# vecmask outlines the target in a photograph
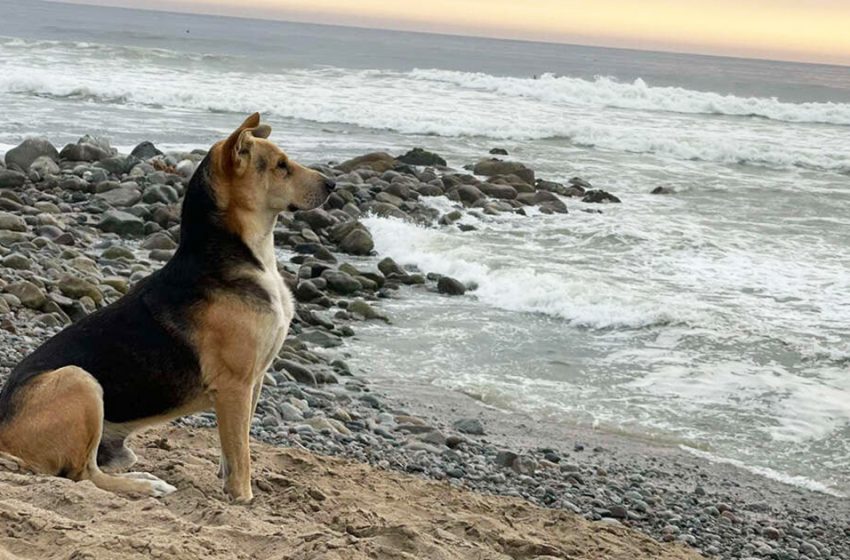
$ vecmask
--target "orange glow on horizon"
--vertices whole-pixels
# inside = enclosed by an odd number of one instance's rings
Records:
[[[850,64],[850,0],[680,0],[525,0],[430,0],[426,2],[365,0],[149,0],[145,7],[194,11],[251,17],[285,19],[323,23],[464,34],[633,48],[693,52],[738,56]],[[139,4],[122,0],[81,0],[86,3],[125,5]]]

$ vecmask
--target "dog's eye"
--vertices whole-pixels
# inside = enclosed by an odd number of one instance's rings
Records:
[[[280,160],[277,167],[282,171],[287,172],[289,171],[288,162],[285,160]]]

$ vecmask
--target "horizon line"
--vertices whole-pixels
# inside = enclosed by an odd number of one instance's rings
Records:
[[[448,30],[439,31],[396,27],[385,27],[340,23],[328,23],[305,19],[287,19],[283,16],[275,16],[255,17],[180,8],[134,7],[106,4],[102,2],[109,0],[41,0],[48,3],[132,11],[153,12],[177,15],[199,15],[209,17],[265,22],[270,21],[291,24],[304,24],[322,27],[334,27],[363,30],[465,38],[540,44],[597,49],[606,49],[648,53],[682,55],[725,59],[846,68],[850,68],[850,62],[829,62],[790,58],[778,58],[767,56],[736,54],[726,54],[685,49],[681,50],[591,43],[573,42],[569,40],[552,40],[490,34],[465,32],[455,32]]]

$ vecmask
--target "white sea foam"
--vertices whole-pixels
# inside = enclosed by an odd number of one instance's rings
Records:
[[[640,78],[630,82],[621,82],[609,77],[599,77],[589,80],[545,74],[537,78],[500,77],[487,74],[436,70],[415,70],[411,75],[425,81],[442,81],[466,88],[488,91],[504,95],[528,98],[550,103],[596,107],[611,107],[649,111],[663,111],[676,113],[757,117],[793,123],[817,123],[850,125],[850,103],[794,103],[782,102],[774,98],[745,97],[690,90],[678,87],[652,87]]]
[[[671,324],[689,319],[685,314],[675,314],[666,306],[634,296],[626,291],[617,295],[602,291],[580,278],[567,278],[556,273],[539,271],[513,262],[499,268],[484,262],[478,248],[451,234],[390,218],[368,217],[363,221],[372,234],[379,253],[393,258],[403,264],[416,265],[421,269],[454,277],[465,283],[477,286],[473,294],[481,301],[504,310],[545,314],[566,320],[573,326],[597,329],[621,328],[630,329]]]
[[[845,497],[845,495],[822,483],[803,476],[797,476],[786,474],[770,468],[747,464],[746,462],[734,459],[723,457],[685,445],[680,445],[680,448],[700,458],[716,463],[731,465],[755,474],[786,484],[838,497]]]
[[[643,83],[621,84],[603,77],[594,81],[546,76],[537,80],[431,70],[405,72],[327,68],[281,70],[279,74],[236,71],[239,65],[212,67],[193,61],[190,72],[174,64],[169,50],[139,58],[138,48],[106,57],[91,45],[34,44],[28,50],[0,43],[0,93],[109,105],[137,107],[147,111],[244,112],[262,111],[270,116],[420,136],[477,137],[504,140],[550,139],[554,142],[628,153],[646,153],[669,159],[850,172],[850,154],[846,151],[845,129],[805,123],[850,124],[850,104],[790,104],[772,100],[739,98],[672,88],[652,88]],[[742,123],[692,113],[766,116]]]

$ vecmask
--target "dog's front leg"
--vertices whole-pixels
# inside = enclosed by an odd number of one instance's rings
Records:
[[[251,476],[251,463],[249,443],[249,436],[251,420],[253,386],[241,386],[221,387],[215,393],[214,403],[218,424],[223,461],[222,465],[224,473],[224,490],[236,503],[246,503],[252,501]]]
[[[253,389],[251,410],[249,423],[254,417],[263,384],[261,380],[255,384]],[[220,479],[226,479],[229,472],[229,468],[227,459],[222,448],[220,459],[218,475]],[[249,428],[250,430],[250,423]]]

